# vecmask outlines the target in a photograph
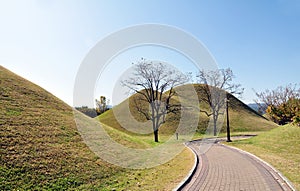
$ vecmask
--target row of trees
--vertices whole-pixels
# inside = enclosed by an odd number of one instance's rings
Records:
[[[92,118],[96,117],[97,115],[96,109],[92,108],[90,108],[87,106],[83,106],[79,107],[75,107],[75,109]]]

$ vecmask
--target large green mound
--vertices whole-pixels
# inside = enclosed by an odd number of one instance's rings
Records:
[[[193,156],[187,149],[167,163],[151,169],[137,170],[125,169],[114,166],[102,160],[93,153],[90,150],[83,141],[78,131],[74,120],[72,108],[45,90],[0,66],[0,135],[1,139],[0,146],[0,190],[117,190],[170,190],[176,186],[186,175],[192,166],[193,162]],[[146,142],[138,137],[134,137],[109,126],[105,126],[110,135],[115,139],[126,146],[143,148],[151,146],[152,142]],[[169,173],[169,177],[164,175]]]
[[[277,125],[260,115],[255,111],[238,99],[231,94],[229,97],[229,113],[231,132],[249,132],[264,131],[269,130],[276,127]],[[129,107],[132,116],[138,121],[146,122],[145,117],[137,111],[133,100],[139,95],[135,94],[120,104],[114,107],[113,110],[109,110],[98,117],[101,122],[112,127],[130,134],[131,132],[124,128],[123,125],[128,126],[135,125],[135,121],[130,121],[127,116],[123,118],[122,113]],[[161,135],[169,135],[173,134],[176,129],[178,124],[181,117],[181,113],[179,112],[176,114],[171,113],[166,119],[166,123],[162,125],[161,129],[159,131]],[[209,119],[205,113],[201,112],[197,129],[197,133],[205,133],[208,125]],[[142,101],[139,106],[145,110],[149,108],[148,104]],[[226,132],[226,121],[224,120],[223,126],[221,132]],[[200,103],[200,108],[208,108],[208,104]],[[203,95],[201,92],[198,92],[198,99],[200,100]],[[195,89],[199,88],[199,87],[203,85],[198,84],[194,84]],[[172,101],[179,103],[177,97],[175,96]],[[121,120],[122,121],[121,125],[118,120]],[[135,128],[143,128],[143,126]],[[185,93],[188,95],[190,93]],[[117,120],[115,116],[119,119]]]
[[[105,185],[106,177],[111,176],[121,170],[112,166],[96,157],[83,142],[77,130],[73,117],[73,109],[45,90],[18,76],[0,66],[0,135],[1,139],[0,170],[0,190],[8,190],[17,189],[34,190],[35,188],[54,189],[78,188],[83,185]]]

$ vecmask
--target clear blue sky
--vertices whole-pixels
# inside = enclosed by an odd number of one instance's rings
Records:
[[[124,1],[111,1],[41,0],[16,1],[12,0],[0,0],[0,64],[18,74],[41,86],[72,106],[74,80],[78,69],[83,59],[90,49],[100,40],[113,32],[129,26],[146,23],[155,23],[171,25],[182,29],[192,34],[206,46],[217,61],[219,68],[225,68],[230,67],[236,75],[235,81],[242,84],[245,90],[242,100],[248,103],[253,101],[255,95],[252,89],[260,91],[268,88],[272,89],[280,85],[300,82],[300,0],[245,0],[177,1],[170,0],[161,1],[157,0],[151,1],[134,0]],[[99,94],[103,91],[98,88]],[[102,92],[108,96],[108,92]],[[110,88],[110,84],[105,84]]]

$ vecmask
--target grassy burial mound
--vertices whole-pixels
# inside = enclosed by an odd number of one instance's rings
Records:
[[[124,169],[107,163],[90,151],[83,141],[77,129],[74,121],[72,108],[51,94],[40,87],[20,77],[0,66],[0,130],[1,144],[0,157],[0,190],[65,190],[69,189],[82,190],[171,190],[183,179],[190,169],[193,163],[193,156],[187,149],[182,153],[166,164],[151,169],[139,170]],[[130,135],[113,128],[106,126],[106,130],[116,139],[123,140],[124,145],[131,147],[148,147],[151,143]]]
[[[229,113],[231,132],[251,132],[264,131],[269,130],[278,126],[272,122],[261,116],[255,111],[248,106],[232,95],[229,95]],[[145,122],[146,120],[144,116],[137,110],[135,106],[136,100],[140,95],[135,94],[120,104],[114,107],[114,109],[106,112],[99,116],[98,119],[103,123],[118,130],[134,136],[139,136],[123,126],[135,126],[133,129],[144,128],[142,125],[136,126],[136,122],[134,120],[141,122]],[[178,125],[181,118],[181,113],[180,111],[176,113],[171,113],[166,117],[166,121],[161,127],[159,131],[161,137],[163,142],[168,137],[173,135]],[[196,129],[199,134],[204,134],[207,128],[209,120],[205,113],[200,112],[199,120],[198,125]],[[144,102],[137,103],[141,106],[144,112],[148,110],[149,112],[149,107],[148,103]],[[128,114],[133,116],[132,120],[128,120],[128,116],[124,116],[121,114],[128,110],[131,112]],[[208,105],[200,101],[199,106],[201,109],[205,108],[209,108]],[[224,121],[223,126],[220,132],[226,132],[226,121]],[[180,104],[178,97],[174,96],[172,102]],[[197,93],[199,101],[203,95],[201,91],[198,91]],[[203,85],[194,84],[195,89]],[[193,92],[186,92],[185,95],[187,97]],[[140,137],[147,137],[151,136],[150,132],[149,134]],[[176,87],[179,88],[185,88],[183,87]],[[187,121],[187,125],[189,125]]]
[[[1,67],[0,70],[0,126],[1,143],[0,178],[0,190],[21,189],[33,189],[37,188],[52,189],[76,188],[84,184],[96,184],[112,174],[118,173],[120,170],[98,159],[86,146],[82,141],[75,124],[73,117],[73,112],[71,108],[60,100],[38,86],[24,79]]]

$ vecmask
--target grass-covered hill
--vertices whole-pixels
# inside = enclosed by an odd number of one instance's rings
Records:
[[[269,130],[278,126],[274,123],[261,116],[255,111],[235,97],[231,95],[229,97],[229,113],[231,132],[251,132],[264,131]],[[140,95],[135,94],[120,104],[114,107],[113,110],[109,110],[98,117],[101,122],[105,124],[127,133],[132,134],[131,132],[122,127],[135,125],[136,122],[134,120],[145,122],[145,117],[137,111],[134,100]],[[159,132],[161,136],[173,134],[178,124],[181,117],[181,111],[176,114],[170,113],[166,119],[166,123],[162,125],[162,126]],[[205,113],[201,112],[199,117],[199,121],[197,129],[198,133],[205,133],[209,120]],[[129,108],[131,116],[135,117],[131,120],[128,119],[128,116],[124,116],[120,115],[127,109]],[[141,108],[145,111],[150,108],[146,102],[139,102]],[[226,121],[224,121],[223,127],[220,132],[226,132]],[[200,108],[208,108],[208,105],[201,102],[200,104]],[[198,95],[199,101],[203,95],[199,90]],[[179,102],[176,96],[174,96],[172,102]],[[200,84],[194,84],[195,89],[199,89]],[[186,94],[187,98],[189,95],[187,92]],[[143,128],[142,126],[134,128]],[[117,116],[118,120],[114,117]]]
[[[82,141],[74,122],[72,109],[67,105],[49,93],[38,86],[16,75],[0,66],[0,135],[1,139],[0,178],[0,190],[23,189],[27,190],[40,189],[58,189],[75,188],[84,184],[99,184],[103,179],[116,173],[121,170],[98,159],[85,145]]]
[[[83,141],[77,129],[74,121],[72,108],[45,90],[0,66],[0,136],[1,140],[0,145],[0,190],[111,190],[170,190],[183,179],[190,169],[193,163],[193,158],[191,153],[186,150],[169,162],[165,164],[151,169],[139,170],[124,169],[107,163],[90,151]],[[132,146],[141,145],[148,147],[149,143],[129,135],[107,126],[106,128],[115,139],[125,140],[124,144],[126,145],[126,139],[131,140]],[[165,174],[170,174],[170,176],[165,176]]]

